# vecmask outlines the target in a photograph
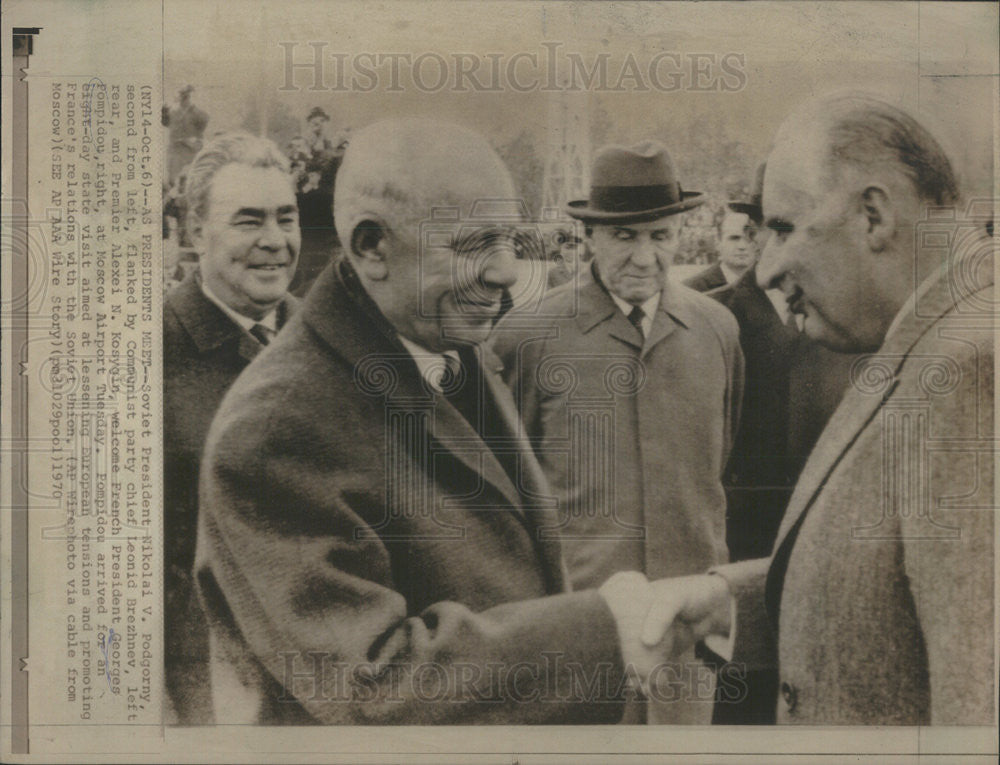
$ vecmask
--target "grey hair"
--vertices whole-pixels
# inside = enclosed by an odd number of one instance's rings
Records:
[[[207,212],[209,196],[215,175],[228,164],[237,163],[252,167],[267,168],[274,167],[286,173],[290,172],[289,160],[273,141],[241,132],[229,132],[217,135],[208,142],[195,157],[188,169],[186,192],[189,213],[203,220]]]
[[[870,167],[874,164],[888,165],[909,179],[921,200],[937,205],[953,205],[959,200],[959,187],[951,162],[940,144],[928,130],[907,113],[875,97],[864,94],[846,94],[826,98],[812,104],[808,113],[818,120],[828,141],[827,154],[827,168],[833,173],[844,164],[860,167]]]

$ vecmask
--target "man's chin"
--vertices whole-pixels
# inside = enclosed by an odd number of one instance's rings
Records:
[[[453,325],[447,325],[442,328],[443,345],[455,348],[472,344],[479,344],[487,340],[492,330],[493,322],[489,319],[482,322],[457,324]]]
[[[804,315],[802,329],[803,333],[816,343],[832,351],[839,353],[856,353],[877,350],[877,345],[870,347],[862,343],[857,339],[843,332],[839,332],[813,315],[808,313]]]

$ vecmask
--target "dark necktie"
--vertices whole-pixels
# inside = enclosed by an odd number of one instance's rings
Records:
[[[268,345],[275,331],[260,323],[257,323],[249,330],[250,334],[264,346]]]
[[[645,337],[645,333],[642,326],[642,322],[645,316],[641,306],[635,305],[628,315],[629,322]]]
[[[492,451],[514,485],[518,486],[518,454],[509,448],[496,449],[496,439],[504,441],[509,437],[502,423],[502,418],[483,378],[484,374],[476,352],[464,347],[459,353],[459,360],[449,354],[445,354],[447,374],[452,376],[450,380],[441,380],[447,398],[478,434]]]

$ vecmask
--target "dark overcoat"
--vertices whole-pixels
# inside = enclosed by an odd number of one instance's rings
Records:
[[[213,687],[217,719],[229,722],[358,724],[611,722],[621,717],[618,699],[624,678],[614,618],[596,590],[568,593],[559,541],[539,530],[549,525],[545,481],[526,441],[518,434],[516,410],[489,354],[482,352],[459,377],[478,386],[482,420],[475,429],[449,400],[425,384],[415,363],[344,262],[325,270],[294,319],[233,386],[213,423],[203,464],[197,572],[213,633]]]
[[[163,322],[164,340],[163,426],[164,432],[164,504],[166,685],[180,723],[204,723],[210,711],[207,664],[208,654],[207,628],[191,584],[196,537],[199,465],[209,425],[226,391],[263,346],[204,295],[197,271],[193,271],[165,298]],[[282,326],[298,302],[290,294],[278,307],[278,327]]]

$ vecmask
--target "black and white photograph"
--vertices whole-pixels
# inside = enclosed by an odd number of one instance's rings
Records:
[[[5,615],[10,614],[5,751],[15,761],[105,753],[151,761],[275,761],[622,762],[996,761],[997,717],[995,410],[998,4],[969,2],[238,2],[86,3],[50,0],[5,13],[4,40],[15,40],[12,86],[5,95],[5,180],[4,362],[5,440],[20,455],[4,473]]]

